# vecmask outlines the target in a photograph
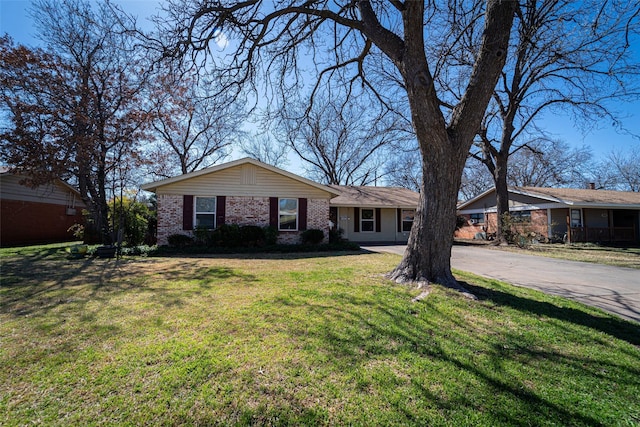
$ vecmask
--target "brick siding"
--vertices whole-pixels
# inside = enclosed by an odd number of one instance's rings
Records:
[[[469,239],[473,239],[478,232],[486,231],[487,234],[495,233],[497,229],[497,213],[485,213],[485,224],[469,224],[470,215],[467,214],[463,215],[467,220],[467,224],[458,230],[455,231],[454,235],[456,238]],[[520,232],[533,232],[545,238],[547,237],[548,227],[547,209],[542,209],[540,210],[531,210],[531,221],[524,223],[515,225],[515,228]]]
[[[75,208],[75,215],[69,215],[65,205],[3,199],[0,203],[0,246],[61,242],[75,240],[73,234],[67,230],[74,224],[85,224],[81,208]]]
[[[226,196],[225,224],[269,226],[269,197],[254,197]],[[183,195],[159,195],[157,201],[158,217],[157,240],[159,245],[168,245],[168,235],[179,234],[192,235],[191,231],[182,230],[183,208]],[[307,229],[314,228],[323,230],[325,237],[325,242],[328,241],[329,225],[329,199],[309,199],[307,207]],[[293,244],[300,242],[300,231],[284,231],[279,233],[278,243]]]

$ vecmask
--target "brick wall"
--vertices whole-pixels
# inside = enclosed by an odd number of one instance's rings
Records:
[[[269,226],[269,197],[250,197],[228,196],[226,199],[226,210],[225,223],[229,224]]]
[[[182,229],[183,221],[183,195],[159,195],[157,198],[157,218],[158,222],[157,231],[157,241],[158,245],[168,245],[167,237],[173,234],[182,234],[191,235],[191,231],[186,231]]]
[[[458,238],[467,239],[473,239],[477,232],[485,231],[489,234],[495,233],[497,229],[497,213],[485,213],[485,224],[470,224],[469,222],[464,226],[455,232],[454,236]],[[532,221],[520,224],[514,224],[515,228],[521,233],[533,232],[543,237],[547,237],[548,223],[547,212],[546,208],[541,210],[531,210],[531,220]],[[463,215],[468,220],[470,219],[470,215]]]
[[[226,196],[225,224],[269,226],[269,197],[252,197]],[[159,245],[168,245],[167,237],[173,234],[182,234],[191,235],[191,231],[182,230],[183,212],[183,195],[160,195],[157,200],[158,218],[157,240]],[[307,214],[307,229],[315,228],[323,230],[325,237],[325,242],[328,241],[329,227],[328,223],[329,215],[329,199],[308,199]],[[296,231],[286,232],[279,232],[278,243],[295,244],[300,242],[300,232]]]
[[[65,205],[3,199],[0,203],[0,246],[4,246],[71,241],[76,239],[72,233],[66,230],[74,224],[84,224],[84,219],[82,215],[82,209],[76,207],[74,215],[69,215]]]

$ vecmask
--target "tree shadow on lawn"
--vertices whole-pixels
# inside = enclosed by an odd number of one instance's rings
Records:
[[[598,367],[591,370],[584,368],[592,362],[589,357],[572,356],[553,351],[553,346],[532,348],[521,335],[505,333],[482,336],[471,333],[460,333],[461,330],[473,330],[473,325],[463,316],[438,310],[437,306],[421,301],[413,310],[388,304],[383,300],[366,301],[347,295],[333,295],[334,304],[320,304],[309,301],[288,299],[284,304],[307,309],[310,317],[323,319],[320,327],[310,328],[308,324],[291,324],[291,332],[302,340],[319,343],[314,351],[314,345],[307,346],[312,353],[329,353],[332,367],[343,373],[351,371],[355,382],[363,381],[363,389],[372,394],[391,393],[393,397],[388,400],[404,418],[403,422],[415,423],[418,411],[424,418],[423,408],[413,408],[411,404],[425,405],[447,417],[446,410],[454,414],[462,408],[470,412],[479,411],[492,414],[489,418],[510,425],[529,425],[526,414],[536,414],[538,421],[551,420],[566,425],[602,425],[602,421],[563,404],[521,381],[500,371],[507,361],[526,364],[523,360],[538,360],[551,361],[586,376],[608,380]],[[398,382],[392,389],[378,378],[389,378],[385,370],[390,370]],[[371,316],[359,307],[363,304],[382,313],[381,317]],[[480,355],[493,362],[484,364],[469,353]],[[422,377],[422,370],[442,373]],[[610,363],[611,371],[627,369]],[[489,395],[500,405],[485,401]],[[378,375],[371,373],[378,369],[384,370]],[[479,384],[482,391],[474,391]],[[599,361],[602,366],[607,361]],[[551,308],[542,306],[550,312]],[[405,396],[398,398],[398,393]]]
[[[584,311],[568,307],[561,307],[549,302],[539,301],[504,292],[494,289],[478,286],[465,282],[459,283],[482,300],[489,300],[499,305],[507,306],[518,310],[528,312],[535,315],[553,318],[583,326],[596,330],[625,341],[636,346],[640,346],[640,325],[602,312],[602,315],[590,314]]]
[[[366,250],[361,249],[356,251],[331,251],[309,252],[283,252],[229,253],[172,253],[153,255],[152,258],[176,258],[199,259],[213,259],[218,258],[244,260],[250,260],[254,259],[265,260],[292,260],[318,258],[336,257],[341,256],[353,256],[374,253]]]
[[[254,276],[242,273],[231,268],[211,266],[203,267],[196,262],[158,266],[162,261],[155,259],[133,260],[86,258],[67,260],[36,256],[2,259],[2,279],[0,283],[0,312],[18,317],[45,314],[58,307],[68,304],[71,311],[83,312],[77,305],[98,301],[106,301],[113,293],[132,292],[151,292],[156,302],[165,306],[180,305],[184,294],[169,287],[154,286],[158,279],[169,281],[183,280],[195,282],[198,286],[193,288],[190,292],[197,293],[203,289],[210,288],[215,282],[236,277],[245,282],[257,280]]]

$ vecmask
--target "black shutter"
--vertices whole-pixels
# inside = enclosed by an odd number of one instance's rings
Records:
[[[183,195],[183,230],[193,230],[193,223],[194,195]]]
[[[216,203],[216,227],[218,227],[225,224],[226,208],[226,196],[217,196]]]
[[[270,222],[270,226],[275,227],[276,229],[278,228],[279,218],[279,213],[278,198],[276,197],[270,197],[269,200],[270,211],[269,214]]]
[[[305,198],[301,198],[299,199],[298,200],[298,212],[299,216],[298,221],[298,229],[301,231],[307,230],[307,208],[308,200]]]
[[[358,207],[354,207],[354,232],[356,232],[356,233],[360,231],[360,210]]]
[[[397,211],[397,232],[402,232],[402,209],[398,208]]]
[[[381,208],[376,208],[375,211],[375,232],[381,232]]]

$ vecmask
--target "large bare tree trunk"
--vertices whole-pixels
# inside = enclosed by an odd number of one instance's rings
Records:
[[[389,276],[394,280],[400,282],[417,282],[421,284],[433,282],[457,289],[463,290],[452,275],[450,261],[456,217],[456,208],[457,196],[461,178],[461,172],[465,162],[464,157],[454,152],[447,140],[442,142],[439,149],[434,149],[433,145],[429,145],[430,149],[422,156],[429,156],[430,160],[441,166],[424,169],[420,201],[404,257],[401,262]]]

